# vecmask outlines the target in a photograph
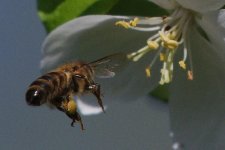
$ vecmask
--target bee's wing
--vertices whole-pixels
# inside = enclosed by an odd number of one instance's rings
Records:
[[[115,76],[116,72],[117,72],[123,68],[128,62],[127,55],[124,53],[116,53],[102,58],[92,62],[88,63],[89,67],[90,65],[93,70],[94,70],[95,74],[96,77],[101,78],[110,78]]]

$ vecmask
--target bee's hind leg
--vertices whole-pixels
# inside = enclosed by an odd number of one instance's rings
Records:
[[[100,85],[96,83],[93,84],[88,87],[91,92],[95,95],[98,101],[98,103],[102,109],[102,110],[105,114],[105,111],[101,97],[102,95],[101,94]]]
[[[81,117],[80,116],[76,109],[76,104],[72,97],[74,96],[71,95],[67,95],[59,97],[58,97],[54,99],[54,104],[58,110],[59,110],[65,113],[68,117],[72,119],[71,126],[73,127],[75,122],[79,121],[81,126],[81,129],[84,130],[84,128]],[[75,110],[71,111],[71,108],[74,108],[75,106]]]
[[[76,114],[70,115],[72,114],[66,114],[72,119],[71,126],[74,127],[74,123],[76,123],[76,121],[79,121],[80,125],[82,130],[85,130],[83,124],[82,120],[78,112],[74,113]]]
[[[88,90],[92,92],[96,97],[98,101],[98,103],[102,109],[103,112],[105,113],[104,107],[102,101],[101,96],[102,96],[101,94],[100,85],[91,80],[92,81],[88,81],[85,77],[85,76],[79,74],[75,74],[73,77],[73,82],[76,83],[76,79],[79,79],[86,80],[86,83],[90,86],[86,87],[87,89]],[[78,89],[73,90],[75,91]]]

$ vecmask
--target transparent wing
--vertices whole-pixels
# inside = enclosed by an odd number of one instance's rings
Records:
[[[128,62],[127,55],[124,53],[116,53],[102,58],[92,62],[88,63],[89,67],[90,65],[93,70],[94,70],[95,74],[96,77],[101,78],[110,78],[115,76],[116,72],[117,72],[123,68]]]

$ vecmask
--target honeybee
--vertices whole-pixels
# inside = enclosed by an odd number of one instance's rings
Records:
[[[82,131],[84,129],[82,120],[77,110],[77,106],[74,100],[74,95],[81,95],[87,93],[92,93],[97,99],[97,101],[103,112],[105,112],[101,96],[100,84],[95,82],[95,77],[105,78],[109,78],[114,77],[115,73],[115,69],[121,65],[121,62],[125,62],[127,60],[125,54],[113,54],[89,63],[86,63],[82,61],[77,61],[62,65],[50,72],[43,75],[30,84],[26,93],[26,101],[28,105],[39,106],[45,103],[52,105],[61,111],[65,113],[68,117],[72,119],[71,127],[76,121],[80,123]]]

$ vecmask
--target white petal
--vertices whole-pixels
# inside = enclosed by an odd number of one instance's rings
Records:
[[[190,81],[186,80],[186,75],[181,69],[177,69],[175,73],[175,77],[172,83],[171,92],[170,102],[171,114],[171,126],[175,137],[175,141],[183,144],[184,148],[188,150],[210,150],[223,149],[225,146],[225,135],[224,137],[225,128],[224,123],[225,125],[225,91],[224,93],[225,85],[225,60],[224,58],[225,54],[225,50],[221,49],[219,55],[217,50],[204,39],[196,32],[190,30],[192,36],[191,40],[192,44],[191,50],[192,52],[194,71],[194,80]]]
[[[171,144],[171,140],[169,137],[169,124],[168,105],[160,102],[152,98],[146,96],[138,99],[130,103],[114,103],[110,105],[105,114],[99,115],[92,118],[88,118],[82,117],[86,132],[78,132],[69,134],[77,144],[76,149],[85,150],[150,150],[170,150]],[[66,129],[68,130],[61,132],[71,132],[71,128]],[[66,141],[71,144],[71,141]],[[129,101],[129,99],[126,100]],[[71,145],[74,146],[74,144]]]
[[[176,6],[176,4],[174,0],[148,0],[156,4],[165,9],[166,9],[170,10],[175,8]]]
[[[115,26],[115,22],[119,19],[124,19],[128,17],[108,16],[98,16],[87,16],[76,19],[69,22],[61,26],[52,32],[46,39],[43,45],[43,49],[44,57],[41,62],[41,66],[42,70],[47,71],[55,67],[60,64],[73,60],[79,59],[87,61],[92,61],[113,53],[122,52],[131,52],[135,51],[145,45],[146,45],[146,39],[150,36],[149,33],[141,32],[130,30]],[[159,81],[159,76],[153,75],[151,79],[146,78],[144,70],[146,66],[151,60],[150,58],[146,58],[137,63],[133,63],[124,68],[121,72],[118,72],[114,78],[106,79],[99,80],[98,83],[100,83],[104,96],[104,100],[110,97],[114,97],[115,101],[119,97],[126,97],[131,100],[146,94],[155,86],[157,81]],[[155,72],[159,73],[159,71],[153,71],[151,72]],[[156,69],[156,67],[152,69]]]
[[[57,28],[50,33],[45,40],[43,44],[43,49],[44,57],[41,63],[41,67],[43,71],[48,70],[54,68],[60,64],[68,61],[72,59],[85,59],[89,58],[90,60],[90,54],[87,54],[87,52],[92,54],[97,53],[95,49],[101,46],[105,48],[106,43],[97,43],[98,40],[103,39],[107,32],[99,34],[98,30],[106,30],[107,27],[104,27],[105,25],[110,23],[113,27],[116,18],[125,19],[125,17],[97,16],[84,16],[86,17],[81,17],[68,22]],[[74,51],[75,51],[83,56],[73,55]],[[102,49],[102,52],[106,51],[106,49]]]
[[[225,4],[225,0],[176,0],[177,2],[185,8],[193,10],[197,12],[203,13],[215,10],[217,10],[224,6]]]
[[[101,108],[101,107],[96,106],[92,105],[89,104],[84,102],[80,99],[78,98],[76,102],[77,102],[78,108],[81,114],[84,115],[95,115],[99,114],[103,112]],[[106,111],[106,106],[104,106],[104,107]]]
[[[218,48],[215,50],[220,51],[217,53],[220,53],[221,49],[225,49],[224,46],[225,48],[225,10],[223,9],[224,10],[216,11],[209,13],[204,14],[201,18],[198,18],[196,19],[199,25],[201,25],[201,26],[206,33],[211,42]]]

